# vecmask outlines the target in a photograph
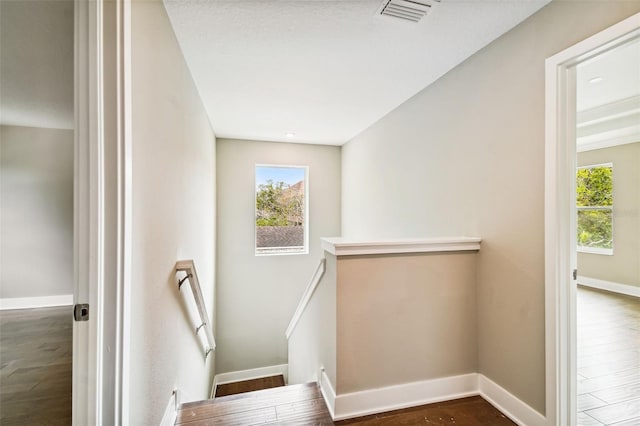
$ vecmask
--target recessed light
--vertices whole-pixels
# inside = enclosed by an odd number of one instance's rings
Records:
[[[590,84],[596,84],[601,82],[605,79],[604,78],[600,76],[597,76],[592,78],[588,81],[589,83]]]
[[[286,137],[291,138],[295,136],[295,133],[289,132],[285,134]]]

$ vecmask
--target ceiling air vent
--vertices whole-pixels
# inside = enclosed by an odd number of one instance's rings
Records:
[[[392,17],[414,22],[419,22],[430,10],[433,5],[439,3],[440,0],[384,0],[384,1],[379,13],[380,15]]]

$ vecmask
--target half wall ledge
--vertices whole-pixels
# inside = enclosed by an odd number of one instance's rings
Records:
[[[480,251],[481,238],[477,237],[445,237],[414,239],[390,239],[368,240],[358,240],[342,238],[322,238],[322,248],[329,253],[338,256],[343,256],[408,253],[414,253],[476,251]]]

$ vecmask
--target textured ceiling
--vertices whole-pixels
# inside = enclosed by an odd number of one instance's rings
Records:
[[[34,127],[73,129],[73,71],[73,53],[74,43],[73,36],[74,20],[73,1],[49,0],[26,0],[14,1],[0,0],[0,124]]]
[[[376,15],[382,0],[351,0],[329,1],[319,0],[269,1],[165,0],[165,6],[217,137],[332,144],[342,145],[480,49],[545,5],[549,0],[443,0],[418,24]]]

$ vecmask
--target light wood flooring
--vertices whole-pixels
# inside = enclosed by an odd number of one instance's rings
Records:
[[[62,307],[0,311],[0,425],[71,425],[72,359],[72,311],[70,306]]]
[[[578,423],[583,426],[592,425],[640,426],[640,298],[636,298],[582,287],[578,287],[577,304],[578,333],[577,337],[578,409]]]

